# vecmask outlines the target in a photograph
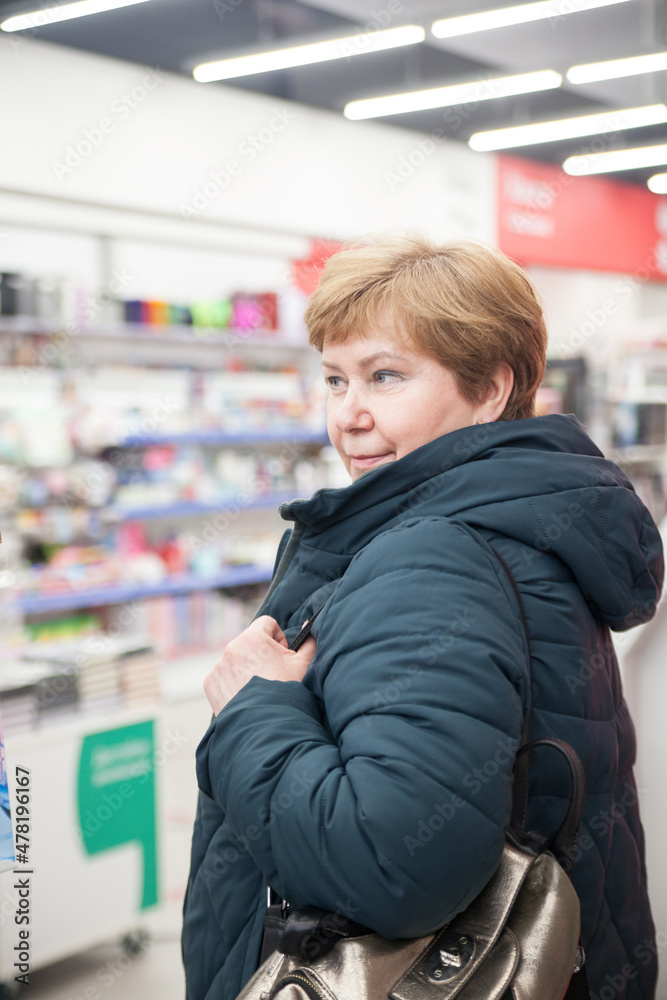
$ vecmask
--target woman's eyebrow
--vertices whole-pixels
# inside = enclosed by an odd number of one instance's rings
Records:
[[[408,359],[401,355],[391,352],[380,351],[359,360],[358,366],[362,368],[368,367],[382,358],[385,358],[402,362],[407,363]],[[328,361],[324,358],[321,358],[321,366],[340,371],[342,370],[341,366],[333,362]]]

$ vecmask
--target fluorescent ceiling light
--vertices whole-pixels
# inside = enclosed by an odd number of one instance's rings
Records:
[[[437,20],[430,26],[434,37],[446,38],[550,18],[558,19],[569,14],[591,10],[629,1],[630,0],[568,0],[567,4],[561,0],[540,0],[540,2],[527,3],[495,10],[490,10]]]
[[[193,71],[194,78],[201,83],[235,78],[254,74],[355,56],[418,43],[425,39],[425,30],[419,26],[409,25],[381,31],[376,31],[352,36],[226,59],[198,65]]]
[[[469,101],[481,101],[557,88],[562,83],[562,76],[551,69],[519,75],[488,79],[402,94],[352,101],[345,106],[344,114],[348,119],[357,120],[463,104]]]
[[[647,180],[647,185],[652,192],[659,194],[667,194],[667,173],[660,173],[654,175]]]
[[[667,70],[667,51],[658,53],[572,66],[566,73],[568,81],[574,84],[579,84],[643,74],[646,73]]]
[[[667,107],[663,103],[650,106],[593,114],[552,121],[486,131],[473,134],[469,140],[469,146],[476,151],[488,151],[562,140],[617,131],[667,122]]]
[[[667,164],[667,144],[653,146],[569,157],[563,164],[563,170],[568,174],[578,176],[649,167],[657,165]]]
[[[10,17],[0,23],[0,28],[7,32],[36,28],[62,21],[116,9],[149,1],[147,0],[79,0],[77,2],[41,8],[32,12],[28,12]]]

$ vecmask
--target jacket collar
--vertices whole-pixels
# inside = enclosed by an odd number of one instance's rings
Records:
[[[502,421],[462,428],[437,438],[396,461],[367,472],[348,486],[336,489],[320,489],[309,499],[297,499],[281,505],[280,514],[284,520],[297,522],[307,531],[318,533],[346,519],[379,506],[379,520],[383,519],[387,505],[395,505],[414,489],[464,464],[492,457],[497,449],[511,446],[515,448],[602,457],[602,453],[593,443],[575,416],[559,414],[513,421]]]

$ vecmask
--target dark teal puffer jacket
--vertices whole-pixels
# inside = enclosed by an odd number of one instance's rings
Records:
[[[573,879],[582,905],[582,932],[592,993],[612,990],[615,1000],[651,1000],[656,974],[654,934],[646,892],[643,837],[632,770],[636,741],[623,696],[608,627],[624,630],[651,617],[662,587],[663,563],[659,533],[622,471],[603,458],[574,417],[551,416],[465,428],[448,434],[338,490],[322,490],[281,510],[294,527],[262,612],[275,617],[290,640],[307,617],[329,599],[313,628],[318,650],[302,683],[252,679],[213,721],[196,754],[200,796],[184,915],[183,945],[188,1000],[232,1000],[257,967],[267,883],[291,903],[337,910],[391,938],[430,933],[467,905],[487,882],[498,862],[510,813],[513,759],[527,704],[527,650],[516,598],[490,546],[509,564],[524,601],[531,639],[533,682],[533,736],[560,736],[576,749],[586,768],[587,796]],[[534,755],[528,826],[549,832],[558,825],[570,785],[550,750]]]

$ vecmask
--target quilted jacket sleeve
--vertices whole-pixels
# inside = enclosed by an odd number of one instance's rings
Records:
[[[317,623],[318,652],[310,667],[323,693],[323,703],[303,684],[252,679],[214,720],[197,753],[200,788],[220,804],[243,850],[248,850],[274,889],[297,906],[311,904],[343,913],[389,937],[417,936],[430,932],[468,904],[490,877],[500,856],[510,812],[513,758],[521,734],[527,665],[524,635],[509,584],[487,545],[467,529],[439,517],[411,520],[379,536],[354,558],[338,590]]]

